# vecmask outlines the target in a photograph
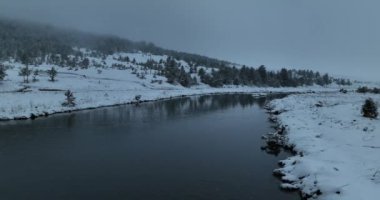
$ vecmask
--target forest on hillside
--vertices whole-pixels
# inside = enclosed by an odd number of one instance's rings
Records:
[[[284,87],[292,87],[317,85],[324,86],[334,83],[341,85],[350,85],[352,81],[345,79],[337,79],[329,76],[327,73],[322,75],[318,72],[315,72],[311,70],[296,70],[283,68],[278,71],[273,71],[269,70],[263,65],[257,68],[243,66],[240,68],[233,66],[228,68],[226,65],[222,65],[217,69],[212,69],[211,73],[207,73],[205,69],[196,65],[190,66],[189,72],[186,72],[183,66],[172,58],[168,57],[169,58],[165,61],[156,62],[151,60],[144,64],[142,64],[150,69],[158,70],[161,73],[158,75],[163,75],[167,78],[169,83],[179,83],[183,86],[187,87],[198,84],[195,79],[191,78],[191,74],[197,73],[200,78],[200,81],[213,87],[221,87],[224,85],[234,85],[257,86]]]
[[[167,55],[168,59],[157,62],[153,60],[149,60],[145,63],[136,63],[136,61],[124,57],[119,60],[141,65],[148,69],[152,69],[158,71],[157,75],[161,75],[166,77],[169,83],[174,84],[179,84],[185,87],[189,87],[196,84],[200,81],[213,87],[220,87],[227,85],[263,86],[280,87],[286,87],[309,86],[315,84],[323,86],[333,83],[341,85],[347,85],[351,84],[350,80],[332,78],[327,74],[323,74],[309,70],[294,70],[284,68],[278,71],[270,71],[263,65],[256,68],[252,67],[244,66],[238,68],[228,62],[199,55],[163,49],[147,42],[135,42],[115,36],[106,36],[87,33],[71,30],[66,30],[50,26],[27,22],[4,19],[0,19],[0,60],[8,60],[12,58],[26,65],[38,65],[44,63],[73,68],[77,67],[86,68],[91,64],[86,56],[78,48],[91,49],[91,57],[105,57],[120,52],[142,52],[157,55]],[[186,71],[179,61],[182,60],[189,64],[190,70]],[[213,69],[208,74],[204,67]],[[195,73],[201,78],[199,79],[193,78]]]
[[[69,55],[81,54],[81,52],[73,50],[73,47],[84,48],[90,49],[95,51],[100,55],[110,55],[117,52],[138,52],[136,51],[147,52],[157,55],[167,55],[179,60],[183,60],[189,63],[192,62],[197,64],[216,68],[223,64],[227,64],[228,62],[215,59],[204,56],[165,49],[158,47],[152,43],[144,42],[136,42],[110,35],[98,35],[72,30],[66,30],[47,25],[21,21],[5,19],[0,19],[0,59],[3,60],[11,57],[20,60],[24,56],[28,57],[31,61],[57,54],[63,55],[61,57],[65,58]]]

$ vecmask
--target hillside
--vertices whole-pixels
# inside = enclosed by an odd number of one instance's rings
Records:
[[[6,61],[13,60],[21,63],[25,65],[32,65],[36,66],[44,64],[48,64],[72,69],[93,67],[107,67],[101,64],[107,56],[113,55],[119,53],[142,53],[159,56],[168,56],[164,59],[155,61],[149,60],[142,62],[135,63],[143,66],[151,70],[156,70],[158,74],[166,77],[169,83],[179,83],[187,88],[198,83],[190,79],[191,74],[184,72],[180,67],[186,67],[181,62],[191,68],[191,73],[196,73],[201,76],[200,81],[213,87],[220,87],[224,85],[244,85],[267,86],[277,87],[284,86],[291,87],[317,84],[322,86],[335,82],[343,85],[350,84],[348,80],[334,79],[325,74],[324,75],[310,70],[295,70],[283,69],[277,72],[273,71],[268,71],[263,65],[256,69],[252,67],[248,67],[234,68],[231,63],[198,55],[168,50],[158,47],[151,43],[143,42],[135,42],[117,37],[97,35],[70,30],[66,30],[46,25],[5,19],[0,19],[0,60]],[[134,60],[127,57],[120,58],[120,65],[127,65]],[[102,58],[102,62],[89,62],[89,57],[98,58]],[[202,68],[203,67],[213,69],[207,74]]]
[[[350,80],[335,79],[326,74],[322,74],[308,70],[293,70],[283,69],[279,71],[271,71],[262,66],[256,68],[245,66],[235,67],[227,62],[202,56],[162,49],[149,43],[141,42],[134,42],[112,36],[105,36],[89,34],[76,31],[64,30],[44,25],[8,20],[0,20],[0,85],[0,119],[6,119],[25,118],[65,111],[128,103],[135,101],[135,97],[141,95],[141,100],[153,100],[184,95],[226,92],[248,92],[252,93],[271,92],[304,92],[312,90],[327,91],[336,90],[343,85],[350,85]],[[66,90],[72,91],[76,99],[75,106],[68,107],[64,105]]]
[[[47,25],[29,22],[5,19],[0,18],[0,43],[2,48],[0,50],[0,59],[4,60],[10,57],[20,61],[24,55],[30,58],[30,62],[37,62],[38,58],[48,56],[52,54],[59,54],[64,57],[68,55],[77,55],[82,53],[73,49],[74,47],[90,49],[96,51],[98,55],[110,55],[119,52],[126,52],[130,53],[139,51],[144,52],[148,52],[157,55],[167,55],[179,60],[184,60],[187,62],[193,62],[199,65],[206,65],[212,67],[217,67],[224,64],[228,64],[227,62],[198,55],[168,50],[158,47],[151,43],[145,42],[136,42],[110,35],[96,35],[73,30],[67,30]]]
[[[190,87],[184,87],[179,84],[173,84],[169,83],[166,77],[158,75],[158,71],[148,69],[143,65],[136,63],[143,63],[149,60],[157,62],[167,59],[169,56],[154,56],[149,54],[139,53],[118,53],[104,58],[100,58],[88,56],[89,61],[96,65],[85,68],[77,67],[79,68],[62,67],[49,64],[31,65],[27,68],[32,72],[28,78],[28,82],[24,81],[27,77],[19,75],[21,69],[26,69],[23,64],[14,60],[3,62],[3,66],[7,68],[6,72],[7,76],[0,83],[0,119],[9,119],[28,118],[34,116],[42,116],[48,114],[72,110],[92,108],[102,106],[107,106],[134,102],[136,96],[141,95],[141,100],[153,100],[188,95],[214,93],[237,92],[255,93],[282,92],[334,91],[338,89],[333,87],[326,88],[326,87],[315,86],[292,88],[254,87],[242,86],[226,86],[219,88],[213,88],[201,82]],[[68,107],[62,105],[65,101],[65,92],[70,89],[74,94],[76,106]],[[179,61],[183,67],[184,72],[189,72],[190,68],[185,61]],[[49,73],[53,66],[57,73],[52,82]],[[120,58],[128,57],[133,61],[127,64],[119,60]],[[191,80],[197,81],[201,78],[196,74],[191,74]],[[202,68],[207,73],[212,71],[208,68]],[[101,67],[97,66],[98,63]]]

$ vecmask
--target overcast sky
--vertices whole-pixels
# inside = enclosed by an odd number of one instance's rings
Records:
[[[142,40],[149,41],[166,48],[201,54],[243,64],[255,66],[265,64],[268,68],[277,69],[282,67],[303,68],[380,81],[380,1],[376,0],[203,0],[0,0],[0,15],[15,18],[26,19],[98,33],[109,33],[134,40]]]

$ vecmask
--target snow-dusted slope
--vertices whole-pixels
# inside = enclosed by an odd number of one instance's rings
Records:
[[[372,120],[361,116],[361,108],[366,98],[371,97],[380,104],[380,95],[366,95],[354,93],[348,94],[315,94],[293,95],[286,98],[273,101],[272,106],[277,110],[286,110],[278,116],[280,123],[287,126],[287,136],[289,144],[294,145],[295,149],[299,154],[282,162],[286,166],[276,171],[284,175],[283,180],[288,183],[283,187],[298,188],[307,194],[314,195],[320,194],[318,199],[329,200],[377,200],[380,196],[380,119]]]
[[[142,100],[153,100],[184,95],[200,94],[222,92],[283,92],[296,91],[303,92],[311,90],[335,90],[338,88],[324,88],[320,87],[298,88],[271,88],[237,87],[233,86],[229,87],[215,89],[203,84],[187,88],[177,85],[168,84],[165,77],[157,75],[156,71],[144,68],[140,63],[144,63],[151,59],[157,62],[167,59],[167,56],[158,56],[141,53],[119,53],[103,58],[91,57],[91,52],[85,50],[81,50],[89,60],[90,64],[87,69],[63,67],[44,64],[37,66],[30,66],[30,69],[40,71],[37,82],[23,83],[23,78],[18,75],[20,69],[23,65],[16,62],[5,62],[4,65],[12,67],[6,71],[7,75],[4,81],[0,81],[0,119],[28,118],[32,115],[41,115],[71,110],[82,109],[128,103],[133,102],[136,95],[142,95]],[[76,98],[76,107],[64,107],[61,105],[65,98],[64,93],[67,89],[73,91]],[[46,71],[52,67],[55,67],[58,72],[57,81],[51,82]],[[188,71],[190,66],[184,61],[177,61]],[[123,62],[118,58],[128,56],[131,62]],[[28,88],[20,92],[16,92],[22,88]],[[191,75],[199,79],[196,73]],[[138,76],[144,73],[144,78]]]

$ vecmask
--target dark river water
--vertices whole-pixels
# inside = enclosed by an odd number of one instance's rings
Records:
[[[260,136],[272,130],[262,107],[268,98],[255,98],[251,95],[215,95],[183,98],[143,104],[139,106],[127,105],[66,114],[62,114],[36,120],[4,122],[0,123],[0,200],[20,199],[53,200],[57,199],[68,200],[80,199],[99,200],[244,200],[298,200],[297,194],[282,192],[279,188],[279,181],[272,176],[272,172],[277,166],[277,161],[286,157],[283,153],[277,156],[270,155],[260,150],[263,143]]]

